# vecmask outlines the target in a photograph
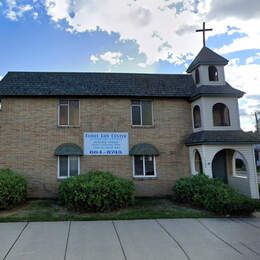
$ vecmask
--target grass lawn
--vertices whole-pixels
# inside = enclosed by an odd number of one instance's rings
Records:
[[[137,198],[135,205],[127,208],[111,212],[97,213],[81,213],[68,211],[55,200],[29,200],[25,205],[9,210],[0,211],[0,222],[25,221],[56,221],[79,220],[117,220],[140,219],[167,218],[197,218],[212,217],[213,215],[206,211],[194,209],[179,205],[174,204],[171,200],[167,199],[141,198]]]

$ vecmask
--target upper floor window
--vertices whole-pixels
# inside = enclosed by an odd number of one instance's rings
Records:
[[[200,108],[197,104],[193,109],[193,118],[194,128],[200,128],[201,126],[201,117]]]
[[[153,125],[153,118],[152,105],[152,101],[146,100],[133,100],[132,103],[132,125],[137,126],[149,126]]]
[[[218,103],[213,106],[213,120],[214,126],[230,126],[230,121],[229,110],[227,106],[225,104],[221,103]]]
[[[200,83],[200,77],[199,70],[198,67],[195,71],[195,83],[198,84]]]
[[[208,69],[209,81],[218,81],[218,72],[216,67],[214,66],[209,66]]]
[[[59,115],[58,124],[61,126],[79,126],[79,100],[60,100],[59,103]]]

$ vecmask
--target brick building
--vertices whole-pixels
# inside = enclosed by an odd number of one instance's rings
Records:
[[[181,177],[202,172],[211,177],[220,178],[227,183],[252,197],[258,198],[255,164],[253,153],[253,145],[256,141],[255,137],[240,130],[238,100],[244,93],[231,87],[225,80],[224,67],[228,61],[204,46],[198,55],[187,70],[188,74],[175,75],[118,73],[67,73],[37,72],[9,72],[0,83],[1,110],[0,115],[0,167],[13,169],[24,175],[29,180],[29,197],[56,197],[58,184],[62,179],[92,170],[105,170],[128,179],[133,179],[137,187],[136,194],[142,196],[156,196],[169,194],[175,181]]]

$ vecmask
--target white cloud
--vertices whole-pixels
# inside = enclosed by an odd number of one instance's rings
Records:
[[[246,60],[246,64],[251,64],[259,60],[260,60],[260,52],[258,52],[258,54],[257,52],[255,56],[248,57]]]
[[[146,54],[146,63],[150,65],[160,60],[179,64],[185,61],[185,55],[197,52],[201,46],[201,38],[194,32],[195,26],[200,26],[202,18],[194,12],[194,0],[185,0],[183,3],[183,11],[178,13],[175,7],[168,8],[170,4],[175,4],[181,2],[178,0],[172,0],[168,1],[162,0],[155,0],[151,1],[143,0],[136,1],[130,0],[123,0],[119,1],[109,0],[98,1],[92,0],[87,1],[79,0],[70,1],[68,0],[45,0],[45,5],[48,13],[53,21],[57,22],[65,19],[68,24],[68,30],[71,32],[80,32],[101,30],[109,33],[114,32],[119,33],[120,41],[129,40],[136,42],[140,53]]]
[[[20,18],[27,12],[31,11],[33,8],[33,6],[29,4],[18,4],[16,0],[6,0],[7,8],[6,12],[5,14],[7,18],[11,20],[16,21]]]
[[[90,61],[95,64],[98,60],[99,62],[99,58],[97,56],[93,55],[90,56]]]
[[[234,17],[239,17],[242,19],[250,19],[253,17],[259,17],[260,13],[260,1],[258,0],[227,0],[223,1],[216,0],[212,0],[207,2],[211,2],[209,12],[209,17],[213,17],[219,19],[220,19],[233,16]]]
[[[90,58],[91,62],[95,64],[96,63],[101,60],[107,62],[111,65],[118,65],[122,63],[123,61],[122,56],[124,55],[120,52],[113,52],[109,51],[102,54],[96,55],[91,55]]]
[[[35,21],[38,17],[39,16],[38,12],[33,12],[33,18]]]
[[[100,59],[109,63],[112,65],[120,65],[118,64],[122,63],[122,53],[118,52],[111,52],[109,51],[105,53],[100,55]]]
[[[240,65],[239,66],[237,62],[233,62],[226,67],[225,73],[227,81],[234,87],[246,92],[245,96],[240,100],[241,120],[241,125],[244,130],[254,130],[255,128],[254,116],[253,115],[256,110],[260,110],[260,65],[256,64],[250,64]]]
[[[45,5],[47,10],[47,14],[51,17],[52,20],[56,22],[62,19],[68,19],[69,17],[70,0],[45,0]]]
[[[139,52],[144,54],[146,58],[145,64],[150,65],[159,61],[166,61],[177,64],[184,64],[188,56],[192,56],[197,53],[201,46],[201,36],[195,33],[195,29],[200,27],[203,20],[207,21],[209,26],[214,28],[213,32],[208,33],[207,37],[226,33],[230,36],[237,32],[241,33],[241,36],[225,46],[220,47],[217,51],[223,54],[248,49],[260,49],[259,45],[260,39],[260,27],[256,26],[260,21],[260,0],[227,0],[223,1],[215,0],[149,0],[122,0],[118,1],[110,0],[104,0],[100,1],[94,0],[26,0],[29,4],[21,4],[25,1],[6,0],[8,7],[6,14],[11,20],[16,20],[24,14],[36,6],[38,2],[43,3],[50,18],[60,26],[59,22],[64,20],[68,23],[62,23],[65,28],[68,32],[81,32],[102,30],[109,33],[113,32],[118,33],[121,41],[128,40],[132,40],[137,44]],[[39,15],[34,9],[32,14],[35,20]]]
[[[148,65],[146,63],[140,62],[142,63],[138,63],[138,66],[142,68],[144,68]]]

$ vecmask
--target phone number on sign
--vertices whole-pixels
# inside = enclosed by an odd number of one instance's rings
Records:
[[[122,150],[108,150],[104,151],[100,150],[91,150],[90,149],[89,154],[96,155],[119,155],[123,154]]]

